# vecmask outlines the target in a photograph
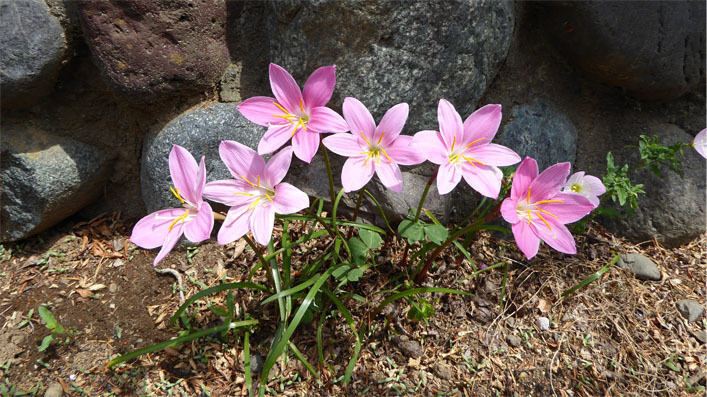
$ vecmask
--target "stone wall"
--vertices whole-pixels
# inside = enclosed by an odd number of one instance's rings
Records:
[[[172,144],[181,144],[197,157],[206,156],[210,181],[228,176],[218,157],[218,143],[229,138],[255,147],[265,128],[247,122],[234,106],[254,95],[270,95],[267,67],[271,61],[285,67],[301,84],[317,66],[337,64],[337,85],[330,106],[340,113],[343,99],[352,95],[367,105],[377,120],[394,104],[407,101],[411,110],[404,134],[437,128],[436,105],[440,97],[450,100],[464,117],[483,104],[502,103],[504,117],[497,141],[538,160],[543,168],[557,161],[573,161],[575,167],[596,175],[604,174],[606,151],[612,151],[619,161],[636,162],[625,145],[635,145],[640,134],[660,136],[665,142],[687,141],[705,126],[705,2],[563,2],[537,3],[485,0],[414,2],[362,0],[286,0],[262,2],[210,0],[138,0],[132,1],[0,0],[0,84],[2,124],[0,241],[13,241],[38,233],[77,212],[88,217],[101,212],[118,210],[131,219],[153,210],[177,205],[170,198],[166,156]],[[682,244],[705,230],[705,162],[686,149],[684,179],[665,173],[659,179],[645,172],[636,181],[647,185],[639,213],[627,221],[604,223],[615,232],[640,241],[654,238],[668,245]],[[429,164],[404,170],[405,193],[395,195],[374,180],[368,185],[392,219],[400,219],[416,203],[433,168]],[[463,183],[454,193],[441,196],[432,191],[425,206],[446,222],[462,219],[478,197]],[[317,156],[310,167],[296,159],[287,179],[313,196],[329,197],[321,160]],[[373,203],[364,203],[364,217],[378,222]],[[343,201],[352,206],[355,195]]]

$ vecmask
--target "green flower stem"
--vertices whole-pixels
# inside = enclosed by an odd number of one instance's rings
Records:
[[[358,214],[362,201],[364,193],[364,189],[360,189],[359,193],[355,207],[352,218],[352,222],[355,222],[357,218]],[[352,236],[355,227],[351,227],[347,235],[347,240],[350,240]]]
[[[332,170],[327,150],[323,144],[319,144],[322,151],[325,164],[326,168],[329,186],[329,190],[331,203],[332,207],[334,205],[335,197],[335,193],[333,177]]]
[[[262,265],[263,266],[267,266],[267,263],[265,259],[260,251],[254,242],[246,235],[243,236],[243,237],[251,248],[254,251]],[[272,278],[272,276],[270,273],[266,272],[266,273],[274,288],[279,288],[279,287]]]
[[[428,181],[428,182],[424,190],[418,205],[415,218],[413,222],[414,223],[415,223],[419,220],[421,213],[422,207],[430,189],[433,183],[437,176],[438,170],[435,170],[435,171]]]

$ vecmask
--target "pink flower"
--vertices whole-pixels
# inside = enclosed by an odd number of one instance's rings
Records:
[[[286,147],[272,157],[266,164],[263,158],[250,148],[235,141],[222,141],[219,150],[220,156],[235,179],[215,181],[207,184],[204,190],[204,197],[231,206],[217,236],[219,244],[226,244],[240,238],[250,230],[258,243],[265,245],[270,241],[276,214],[291,214],[308,207],[310,202],[307,194],[287,183],[281,183],[290,166],[293,150],[291,146]]]
[[[704,129],[698,133],[694,139],[692,144],[697,152],[703,157],[707,159],[707,129]]]
[[[582,171],[580,171],[569,177],[569,178],[562,188],[562,192],[568,192],[580,194],[588,199],[596,209],[600,203],[599,197],[606,192],[606,188],[600,179],[591,175],[587,175]]]
[[[354,98],[347,97],[344,102],[343,109],[344,117],[352,133],[340,133],[332,135],[323,139],[323,144],[332,151],[340,155],[349,157],[343,167],[341,179],[345,192],[355,191],[363,187],[372,177],[375,172],[386,187],[398,193],[402,192],[402,175],[398,164],[407,165],[419,164],[424,161],[424,157],[411,145],[413,137],[400,135],[408,115],[408,105],[404,103],[399,104],[388,110],[377,127],[372,116],[368,110],[361,102]]]
[[[251,97],[237,107],[244,117],[257,124],[267,126],[268,130],[258,144],[258,153],[262,155],[274,152],[285,144],[291,137],[295,155],[303,161],[309,163],[317,151],[319,143],[319,133],[348,131],[346,124],[341,116],[325,106],[332,96],[335,84],[335,66],[322,67],[314,71],[305,84],[302,92],[293,77],[281,67],[271,63],[269,68],[270,82],[275,98],[267,97]]]
[[[566,181],[570,168],[570,163],[561,163],[551,166],[538,176],[538,163],[532,158],[528,157],[519,165],[512,183],[510,196],[504,200],[501,206],[501,213],[504,219],[512,225],[512,229],[517,245],[529,260],[537,254],[540,240],[544,241],[551,247],[563,253],[576,254],[576,248],[572,235],[564,225],[578,220],[582,218],[594,209],[593,204],[584,196],[573,193],[564,193],[560,191]]]
[[[440,194],[446,194],[453,190],[463,177],[470,186],[484,196],[496,199],[500,191],[503,174],[498,166],[507,166],[520,162],[520,157],[513,151],[503,146],[490,143],[497,131],[501,120],[501,105],[487,105],[472,113],[463,123],[460,116],[451,103],[441,98],[438,107],[438,119],[440,132],[434,131],[421,131],[414,136],[414,143],[430,162],[440,165],[437,178],[437,187]]]
[[[209,238],[212,230],[214,221],[211,206],[202,200],[202,194],[206,181],[206,170],[203,156],[198,166],[192,155],[185,149],[175,144],[169,156],[169,169],[175,188],[169,188],[182,204],[183,208],[162,210],[153,213],[141,219],[133,229],[130,240],[135,244],[146,249],[153,249],[162,245],[162,248],[155,259],[153,265],[161,261],[173,248],[183,233],[191,242],[200,242]]]

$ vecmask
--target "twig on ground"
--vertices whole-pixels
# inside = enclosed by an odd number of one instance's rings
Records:
[[[173,269],[169,268],[163,269],[159,269],[155,268],[155,271],[160,274],[170,274],[176,278],[178,283],[178,287],[180,302],[180,304],[184,304],[185,300],[184,294],[183,291],[183,287],[182,278],[179,272]]]
[[[561,337],[558,346],[550,362],[549,371],[550,386],[554,396],[558,396],[554,388],[553,379],[553,371],[552,371],[555,359],[560,350],[561,350],[562,344],[565,338],[565,334],[563,333],[562,332]]]

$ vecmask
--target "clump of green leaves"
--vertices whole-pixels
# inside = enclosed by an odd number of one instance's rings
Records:
[[[59,338],[60,342],[66,343],[70,343],[70,338],[76,331],[66,329],[56,320],[54,316],[47,307],[42,305],[38,307],[38,312],[45,324],[46,328],[52,332],[44,338],[38,350],[40,352],[45,351],[55,339]]]
[[[607,165],[607,169],[606,173],[603,177],[603,182],[607,190],[606,197],[610,197],[612,201],[617,202],[623,207],[628,203],[629,210],[627,210],[629,217],[632,213],[638,206],[638,195],[645,193],[642,184],[633,184],[629,177],[629,167],[627,163],[620,167],[616,166],[614,162],[614,158],[611,152],[608,152],[606,157]]]
[[[689,147],[690,143],[677,142],[679,143],[669,146],[662,145],[658,143],[658,137],[654,136],[650,137],[641,134],[638,148],[641,158],[641,166],[638,168],[649,167],[656,176],[660,176],[660,170],[659,166],[667,167],[681,177],[683,177],[682,170],[682,164],[681,160],[685,157],[682,151],[682,147]]]

